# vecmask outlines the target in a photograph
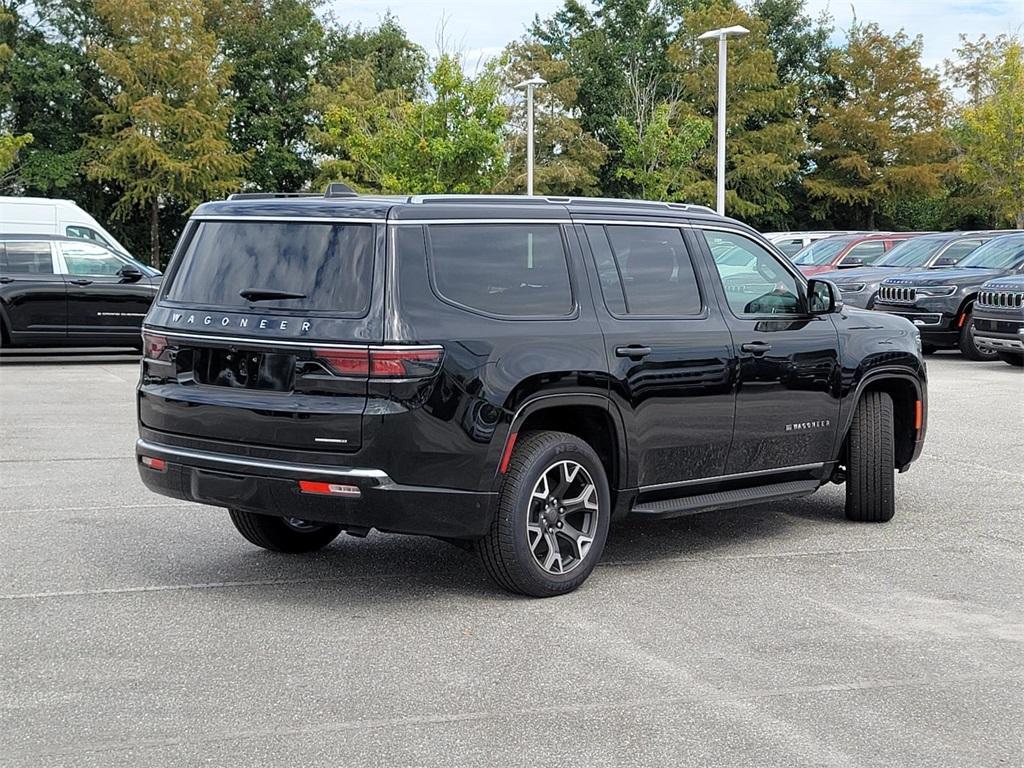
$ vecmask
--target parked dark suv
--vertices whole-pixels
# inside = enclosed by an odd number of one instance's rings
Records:
[[[1024,275],[1014,277],[1000,278],[982,284],[976,299],[973,314],[973,329],[975,340],[980,348],[992,351],[1003,361],[1016,367],[1024,367]]]
[[[993,279],[1024,274],[1024,232],[998,236],[978,248],[953,268],[895,276],[882,282],[873,309],[905,317],[919,327],[925,348],[957,347],[970,360],[995,360],[998,353],[992,348],[979,346],[974,335],[974,326],[971,320],[976,298],[983,283]]]
[[[830,481],[847,483],[846,513],[852,520],[885,521],[894,513],[894,470],[904,471],[919,454],[925,434],[926,373],[915,328],[905,319],[845,308],[831,283],[807,280],[754,230],[698,206],[580,199],[435,196],[389,198],[351,197],[237,199],[200,205],[184,232],[145,328],[145,349],[138,395],[140,474],[149,488],[166,495],[227,508],[241,535],[262,548],[291,552],[318,550],[344,531],[362,537],[372,528],[474,544],[491,576],[509,590],[539,596],[567,593],[583,582],[601,555],[611,521],[628,515],[664,517],[804,496]],[[747,273],[730,268],[726,291],[714,254],[734,254],[738,247],[752,256]]]
[[[156,294],[160,281],[160,273],[102,245],[76,238],[36,234],[0,234],[0,342],[4,345],[63,346],[141,346],[141,323]]]

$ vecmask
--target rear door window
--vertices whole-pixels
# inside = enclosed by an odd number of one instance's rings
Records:
[[[7,274],[18,275],[53,274],[53,266],[50,243],[45,241],[9,241],[5,244],[0,244],[0,272]]]
[[[374,237],[372,224],[318,223],[238,220],[200,222],[172,278],[166,297],[168,301],[224,309],[263,309],[311,312],[321,311],[352,317],[362,317],[368,312],[372,288]]]
[[[510,317],[567,316],[574,308],[566,250],[559,224],[525,223],[520,224],[448,224],[428,226],[430,271],[435,291],[444,299],[458,306],[491,315]]]
[[[678,317],[699,315],[702,311],[702,301],[693,265],[679,229],[672,227],[610,225],[606,227],[588,226],[588,238],[595,256],[607,306],[613,314],[645,316]]]

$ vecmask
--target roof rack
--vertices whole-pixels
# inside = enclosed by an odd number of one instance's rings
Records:
[[[546,205],[550,204],[599,205],[612,204],[642,208],[650,208],[654,207],[715,213],[710,207],[696,204],[658,201],[651,201],[622,198],[575,197],[559,196],[491,195],[457,194],[428,194],[410,196],[409,202],[415,204],[450,203],[455,202],[471,202],[480,204],[513,202],[523,204]]]
[[[228,196],[228,200],[252,200],[286,198],[316,198],[320,197],[327,198],[358,197],[358,193],[346,184],[339,182],[331,182],[323,193],[307,192],[246,192],[234,193]]]

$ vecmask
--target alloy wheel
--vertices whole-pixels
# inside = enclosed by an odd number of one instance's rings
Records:
[[[596,486],[589,472],[577,461],[563,460],[550,465],[539,477],[530,496],[527,523],[528,544],[535,562],[546,572],[559,575],[569,573],[585,560],[597,533],[600,512]]]

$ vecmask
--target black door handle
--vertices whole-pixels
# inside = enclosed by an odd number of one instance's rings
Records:
[[[5,277],[0,277],[0,284],[6,284],[14,282],[15,278],[4,276]]]
[[[69,281],[72,285],[83,286],[87,285],[92,284],[93,280],[83,279],[75,279]]]
[[[741,351],[748,352],[756,356],[763,355],[771,349],[771,345],[764,342],[749,342],[741,345]]]
[[[651,347],[638,345],[619,346],[614,350],[617,357],[627,357],[633,359],[640,359],[652,353]]]

